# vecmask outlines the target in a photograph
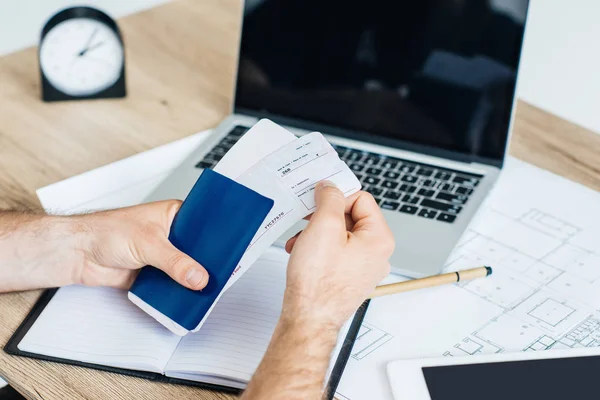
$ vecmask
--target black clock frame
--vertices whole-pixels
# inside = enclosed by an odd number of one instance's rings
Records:
[[[76,18],[86,18],[95,20],[104,24],[114,32],[119,40],[124,52],[124,43],[119,29],[115,21],[109,16],[103,12],[94,8],[82,6],[77,6],[62,10],[49,19],[42,29],[38,54],[41,81],[42,99],[47,102],[71,100],[96,99],[109,98],[122,98],[126,96],[125,63],[125,54],[123,54],[123,61],[118,79],[113,85],[99,92],[90,95],[78,96],[69,95],[54,87],[45,76],[41,66],[40,52],[43,41],[46,35],[57,25],[65,21]]]

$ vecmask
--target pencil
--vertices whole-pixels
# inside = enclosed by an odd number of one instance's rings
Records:
[[[475,279],[486,277],[492,274],[492,268],[488,266],[484,266],[482,267],[448,273],[417,279],[391,284],[383,285],[376,287],[370,298],[372,298],[410,291],[438,286],[454,283],[461,281],[469,281]]]

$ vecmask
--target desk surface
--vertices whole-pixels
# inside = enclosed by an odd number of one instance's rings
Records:
[[[0,58],[0,208],[39,208],[35,189],[100,166],[214,126],[230,111],[241,9],[238,0],[180,0],[122,19],[120,24],[126,43],[127,74],[129,95],[126,99],[117,100],[46,104],[41,102],[36,50],[32,48]],[[154,399],[181,398],[224,399],[232,396],[186,387],[153,383],[145,380],[53,363],[13,357],[0,352],[0,374],[28,398],[59,399],[135,398]],[[600,191],[600,136],[521,102],[518,107],[511,152],[514,156]],[[21,293],[0,295],[0,347],[5,344],[39,296],[39,290]]]

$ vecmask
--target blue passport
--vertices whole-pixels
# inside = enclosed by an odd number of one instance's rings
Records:
[[[274,201],[214,171],[206,168],[184,201],[172,224],[169,239],[173,245],[201,264],[209,272],[209,284],[201,291],[194,291],[181,286],[162,271],[152,266],[143,267],[130,290],[128,298],[176,334],[184,335],[197,327],[218,297],[273,205]]]

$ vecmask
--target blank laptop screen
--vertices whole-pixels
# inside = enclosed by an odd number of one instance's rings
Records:
[[[247,0],[245,6],[235,108],[267,113],[340,128],[363,135],[372,135],[373,142],[418,144],[493,160],[502,160],[506,145],[528,4],[527,0]]]

